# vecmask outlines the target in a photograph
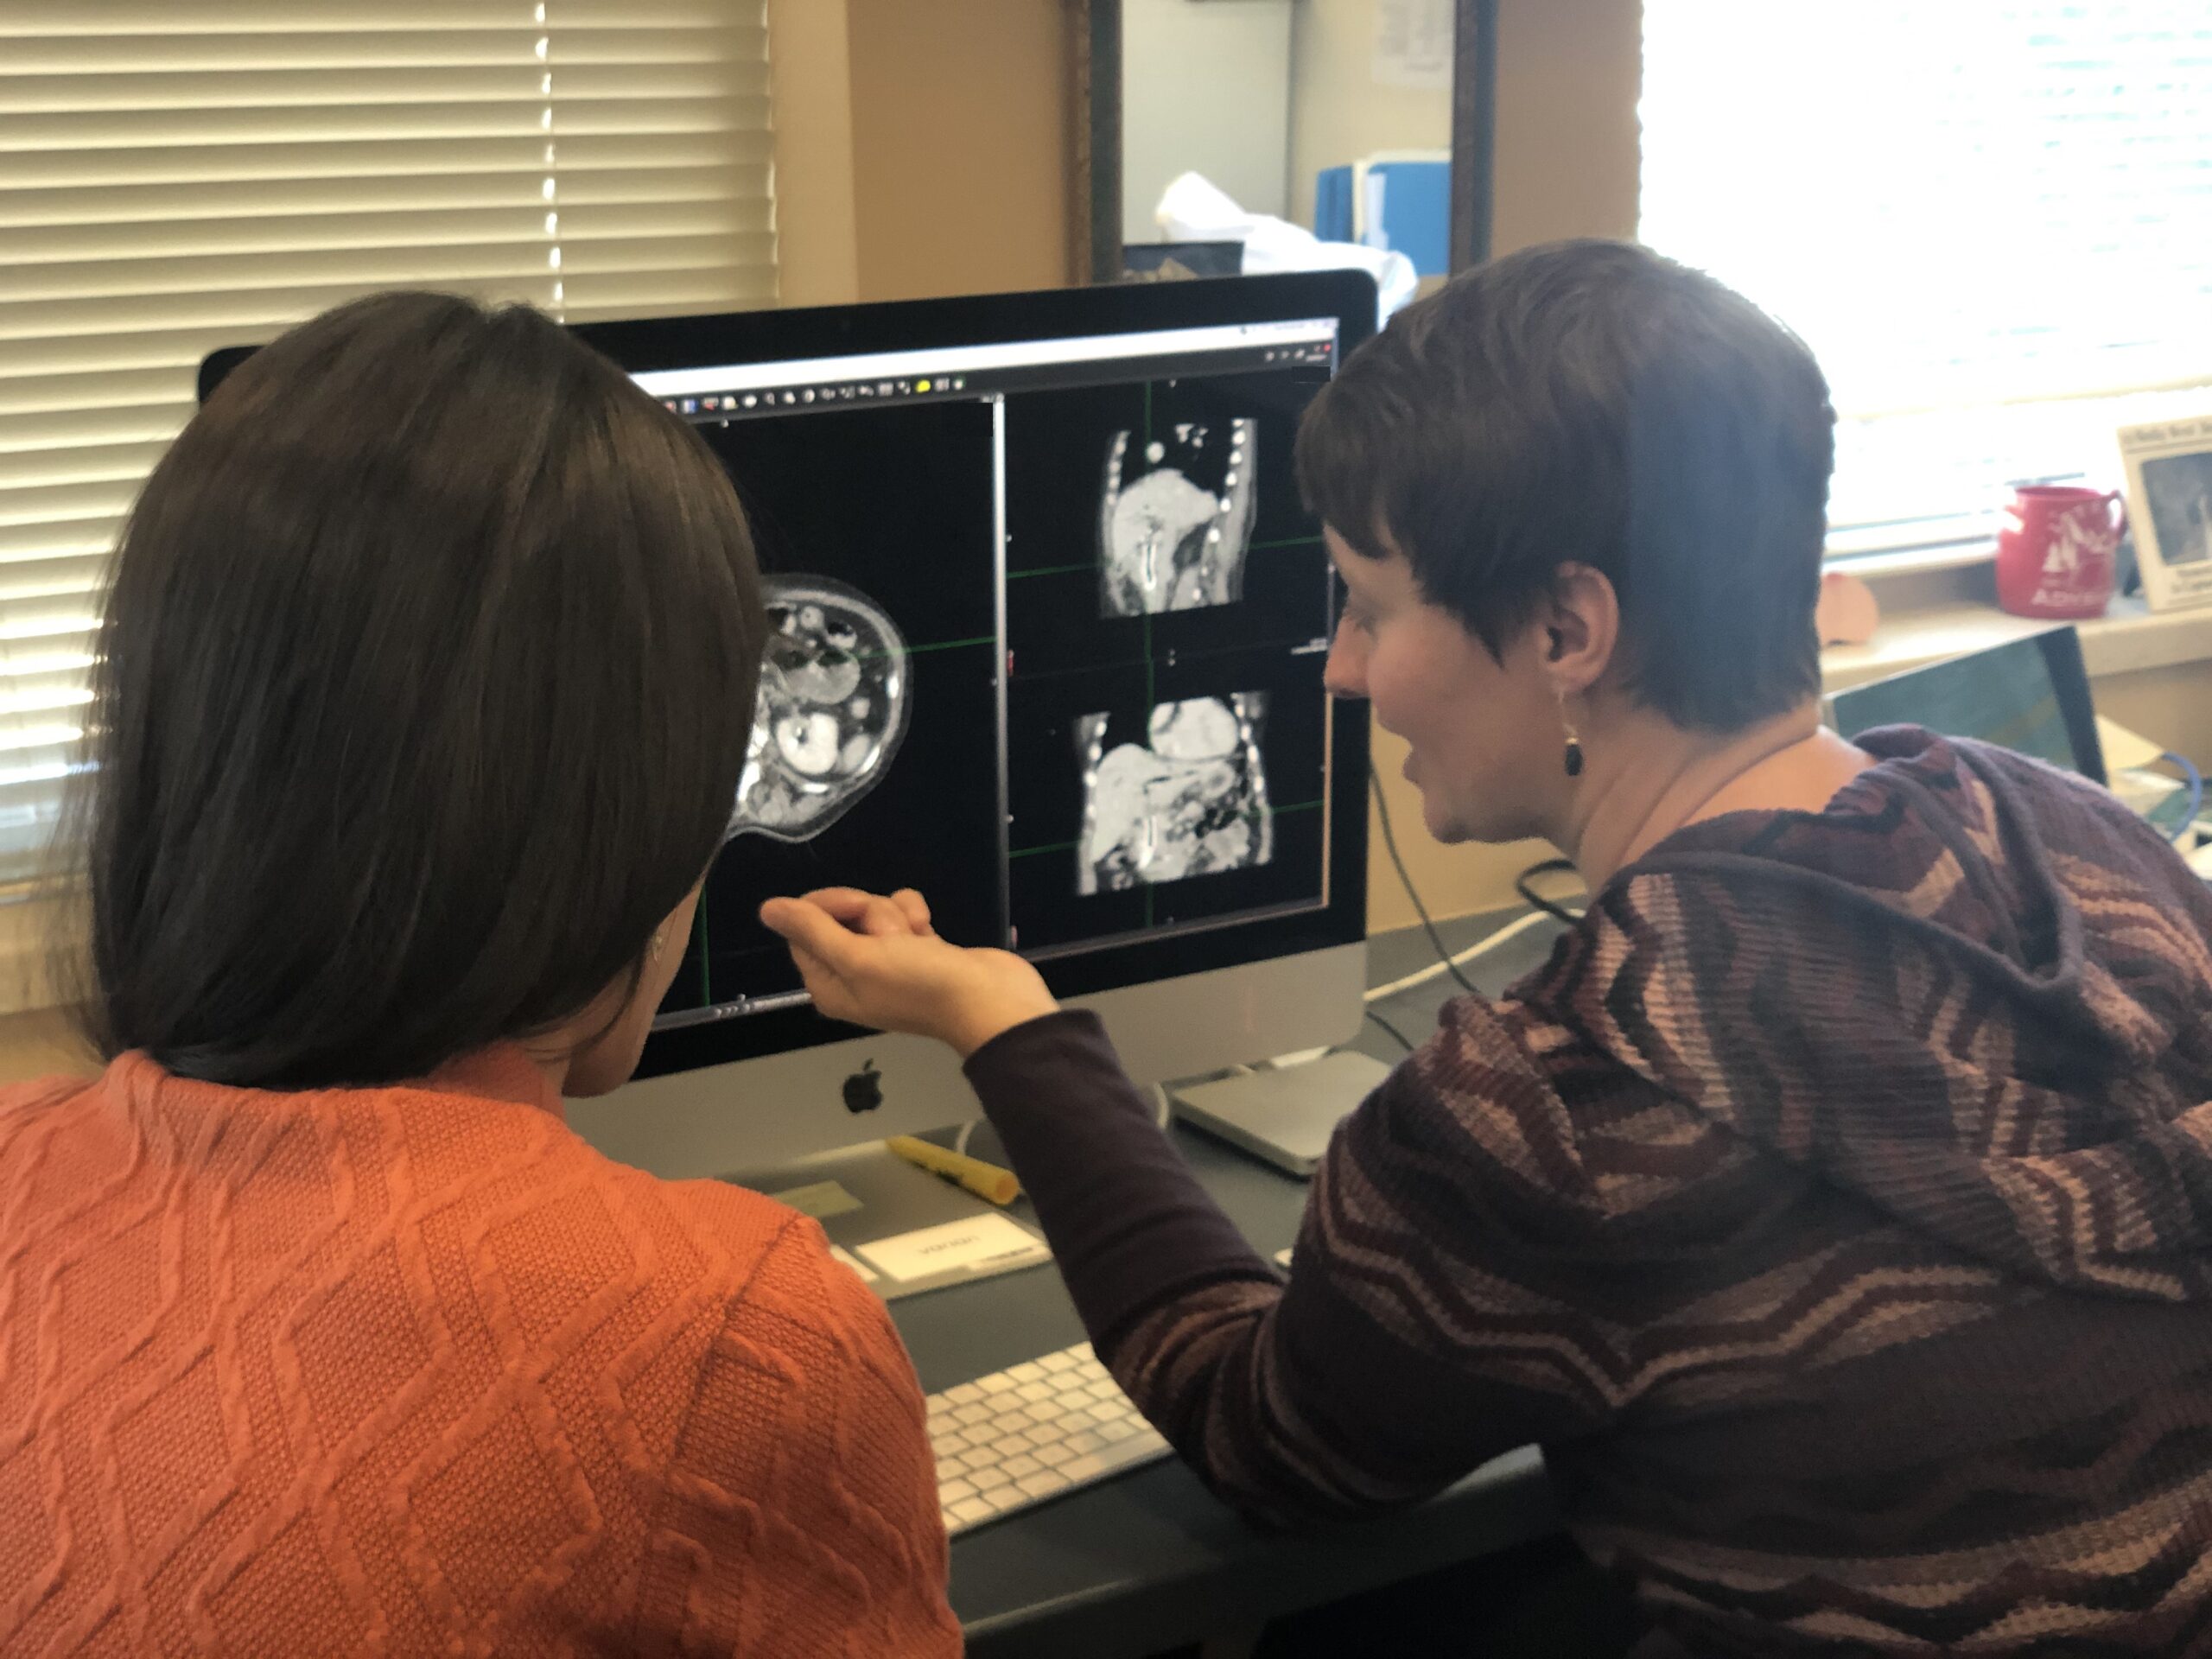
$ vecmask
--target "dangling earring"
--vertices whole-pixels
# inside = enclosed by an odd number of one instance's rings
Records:
[[[1565,774],[1570,779],[1578,779],[1584,770],[1585,756],[1575,727],[1567,715],[1562,701],[1560,708],[1560,717],[1565,734],[1563,760]]]
[[[657,929],[650,942],[648,956],[649,961],[658,961],[663,950],[664,929]]]

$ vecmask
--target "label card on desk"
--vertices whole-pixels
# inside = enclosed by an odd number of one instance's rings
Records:
[[[1051,1252],[1044,1242],[1003,1215],[988,1214],[948,1223],[858,1246],[858,1253],[886,1274],[899,1281],[909,1281],[959,1270],[987,1268],[999,1269],[1049,1260]]]
[[[832,1243],[830,1247],[830,1253],[834,1259],[855,1273],[865,1285],[875,1282],[880,1275],[865,1263],[842,1247]]]

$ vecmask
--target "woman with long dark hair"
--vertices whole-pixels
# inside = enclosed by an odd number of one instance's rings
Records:
[[[97,1080],[18,1087],[0,1098],[0,1651],[957,1653],[943,1535],[916,1378],[880,1303],[832,1259],[815,1223],[728,1184],[663,1182],[602,1159],[563,1124],[561,1097],[607,1092],[631,1074],[730,815],[748,732],[766,624],[748,531],[728,480],[687,428],[542,315],[429,295],[391,295],[348,305],[287,334],[230,376],[156,467],[129,523],[100,635],[86,771],[68,848],[81,859],[90,950],[80,1014],[107,1066]]]

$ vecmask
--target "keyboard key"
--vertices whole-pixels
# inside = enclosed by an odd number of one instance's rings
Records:
[[[950,1508],[953,1504],[976,1495],[976,1488],[967,1479],[957,1479],[939,1484],[940,1508]]]
[[[1019,1388],[1020,1382],[1027,1379],[1016,1378],[1011,1372],[1000,1372],[978,1380],[976,1386],[987,1395],[1012,1391]]]
[[[1065,1351],[1046,1356],[1038,1362],[1047,1372],[1058,1373],[1077,1366],[1079,1363],[1073,1354]]]
[[[961,1501],[951,1507],[950,1513],[957,1522],[967,1524],[987,1519],[997,1512],[997,1506],[979,1497]]]
[[[1017,1391],[1020,1398],[1027,1402],[1033,1402],[1049,1400],[1055,1397],[1055,1389],[1052,1383],[1040,1381],[1025,1384]]]
[[[988,1420],[991,1415],[991,1407],[979,1399],[975,1402],[961,1405],[951,1413],[952,1421],[963,1427]]]
[[[1017,1481],[1039,1471],[1043,1466],[1034,1459],[1025,1454],[1014,1456],[1001,1465],[1007,1475]]]
[[[1038,1498],[1067,1489],[1069,1483],[1063,1476],[1048,1470],[1040,1471],[1017,1482],[1018,1490],[1027,1497]]]
[[[1076,1454],[1065,1443],[1054,1443],[1037,1448],[1032,1454],[1039,1463],[1047,1468],[1057,1468],[1071,1459]]]
[[[977,1493],[988,1493],[995,1488],[1007,1484],[1013,1478],[1003,1464],[995,1462],[972,1472],[971,1484]]]

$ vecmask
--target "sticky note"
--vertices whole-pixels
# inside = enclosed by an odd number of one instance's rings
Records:
[[[1008,1268],[1050,1259],[1050,1250],[1042,1240],[1002,1215],[988,1214],[948,1223],[858,1246],[859,1254],[893,1280],[909,1281],[951,1271]]]
[[[772,1198],[819,1221],[861,1209],[862,1203],[836,1180],[826,1180],[768,1194]]]

